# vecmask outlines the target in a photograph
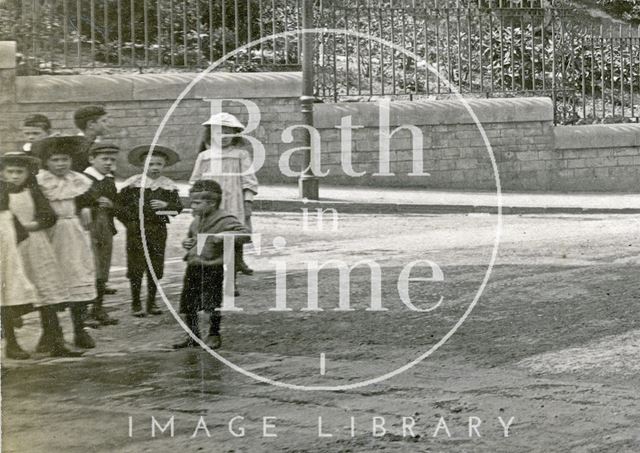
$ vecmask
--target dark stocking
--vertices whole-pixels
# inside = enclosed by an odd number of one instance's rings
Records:
[[[87,349],[95,347],[95,343],[84,328],[84,318],[86,314],[86,308],[83,304],[77,303],[71,307],[71,315],[74,332],[74,344],[79,347]]]
[[[218,310],[213,310],[210,314],[210,325],[209,336],[216,335],[220,335],[221,312]]]
[[[157,289],[155,282],[151,276],[147,275],[147,307],[148,311],[151,308],[156,307],[155,301],[156,297]]]
[[[9,358],[21,360],[29,358],[29,354],[24,351],[19,345],[15,336],[14,315],[9,308],[3,308],[0,314],[2,329],[6,343],[6,356]]]
[[[40,309],[40,314],[42,329],[42,334],[40,339],[36,348],[36,352],[51,352],[55,345],[59,345],[64,343],[62,332],[55,307],[44,307]]]
[[[15,327],[13,321],[13,315],[10,309],[4,308],[1,312],[1,318],[3,334],[4,338],[7,342],[7,346],[18,346],[15,334]]]
[[[142,282],[142,276],[134,276],[130,278],[130,285],[132,301],[132,309],[134,312],[141,311],[142,307],[140,298]]]
[[[196,313],[192,314],[187,314],[186,317],[186,323],[189,328],[193,333],[193,334],[199,338],[201,338],[200,334],[199,325],[199,320],[198,315],[199,314]]]

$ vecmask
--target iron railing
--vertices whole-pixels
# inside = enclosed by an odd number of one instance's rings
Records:
[[[18,49],[22,54],[25,71],[47,72],[62,68],[131,67],[142,68],[170,66],[174,68],[204,68],[228,53],[252,41],[286,31],[299,29],[301,0],[48,0],[20,1],[21,6],[10,11],[17,26],[13,38],[18,41]],[[299,50],[297,40],[287,37],[266,39],[259,46],[240,52],[229,59],[229,64],[243,66],[238,70],[252,70],[252,67],[299,66]],[[10,10],[9,5],[4,4],[5,10]]]
[[[451,96],[455,90],[467,96],[497,97],[506,96],[550,96],[554,101],[557,123],[639,120],[640,35],[637,29],[604,27],[557,0],[315,0],[315,23],[318,28],[344,29],[379,38],[411,53],[402,52],[365,36],[325,33],[316,36],[315,68],[316,94],[328,101],[385,96],[417,98]],[[265,41],[230,58],[224,67],[238,71],[299,69],[301,48],[296,34],[274,38],[273,34],[300,29],[301,0],[32,0],[8,0],[0,6],[0,21],[12,20],[18,25],[12,30],[1,27],[2,39],[16,39],[22,56],[22,73],[58,72],[61,68],[131,67],[141,71],[154,67],[201,69],[231,51],[262,37]]]
[[[629,27],[607,28],[586,24],[593,23],[577,10],[562,4],[545,1],[473,0],[469,3],[456,0],[323,0],[318,21],[331,28],[344,29],[382,38],[413,54],[406,53],[372,40],[347,34],[324,34],[319,40],[316,68],[317,86],[321,97],[333,100],[379,96],[411,97],[446,97],[457,91],[468,96],[490,97],[513,96],[550,96],[554,101],[557,122],[566,123],[602,121],[606,117],[618,122],[624,118],[638,120],[640,83],[640,40],[638,30]]]

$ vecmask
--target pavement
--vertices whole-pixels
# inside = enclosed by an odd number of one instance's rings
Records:
[[[407,213],[420,214],[443,213],[498,213],[498,198],[497,192],[483,192],[449,191],[418,188],[405,189],[380,187],[328,186],[322,185],[320,189],[320,200],[303,200],[299,197],[297,185],[262,185],[254,203],[254,210],[259,211],[284,212],[299,212],[303,207],[324,209],[333,208],[342,213]],[[640,214],[640,193],[545,193],[539,192],[523,193],[508,192],[501,194],[502,214]],[[188,197],[189,183],[179,182],[181,196]]]

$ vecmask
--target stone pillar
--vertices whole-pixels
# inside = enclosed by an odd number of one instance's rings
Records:
[[[0,154],[14,149],[15,145],[15,125],[11,124],[11,116],[10,112],[14,110],[17,101],[16,96],[16,42],[12,41],[0,41]]]
[[[0,104],[12,103],[16,102],[16,41],[0,41]]]

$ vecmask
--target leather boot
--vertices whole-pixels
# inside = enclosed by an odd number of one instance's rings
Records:
[[[84,313],[85,307],[79,306],[71,306],[71,315],[73,324],[74,332],[74,344],[78,347],[82,348],[87,349],[95,348],[95,343],[94,341],[84,328]]]
[[[147,298],[146,305],[147,313],[151,315],[158,315],[162,314],[162,309],[161,311],[155,302],[157,289],[156,285],[152,278],[148,274],[147,279]]]
[[[38,353],[50,353],[54,344],[59,339],[63,338],[63,334],[58,319],[56,309],[55,307],[44,307],[40,309],[42,333],[35,350]],[[61,343],[65,343],[63,339]]]
[[[110,317],[106,311],[103,306],[103,302],[105,291],[106,285],[103,280],[97,280],[96,286],[98,295],[93,305],[93,307],[90,313],[90,318],[95,319],[100,325],[105,326],[112,325],[116,325],[120,322],[118,320]]]
[[[16,360],[25,360],[30,358],[30,355],[20,347],[16,340],[12,342],[7,342],[5,349],[5,357]]]
[[[220,311],[213,310],[209,312],[209,321],[210,323],[209,334],[207,338],[206,343],[211,349],[219,349],[221,346],[221,337],[220,333],[221,315]]]
[[[1,314],[2,318],[2,328],[6,342],[5,351],[5,356],[12,359],[19,360],[29,359],[30,355],[20,347],[15,336],[14,318],[13,313],[5,308]]]
[[[144,317],[145,314],[142,308],[140,297],[141,292],[142,278],[136,276],[130,278],[130,288],[132,300],[132,304],[131,307],[133,316],[138,317]]]
[[[200,335],[198,320],[198,316],[196,312],[196,314],[187,314],[185,320],[187,325],[192,332],[196,337],[201,338]],[[180,349],[193,347],[197,347],[198,343],[193,340],[191,336],[187,336],[186,340],[182,342],[173,345],[173,349]]]
[[[242,244],[236,245],[235,250],[235,264],[236,270],[240,272],[245,275],[253,275],[254,271],[247,265],[243,258],[244,252],[244,248]]]
[[[60,335],[54,338],[50,346],[49,352],[51,357],[81,357],[84,353],[80,351],[73,351],[67,348],[65,344],[63,336],[60,330]]]
[[[209,335],[206,342],[207,346],[213,350],[218,349],[221,347],[221,336],[219,335]]]

